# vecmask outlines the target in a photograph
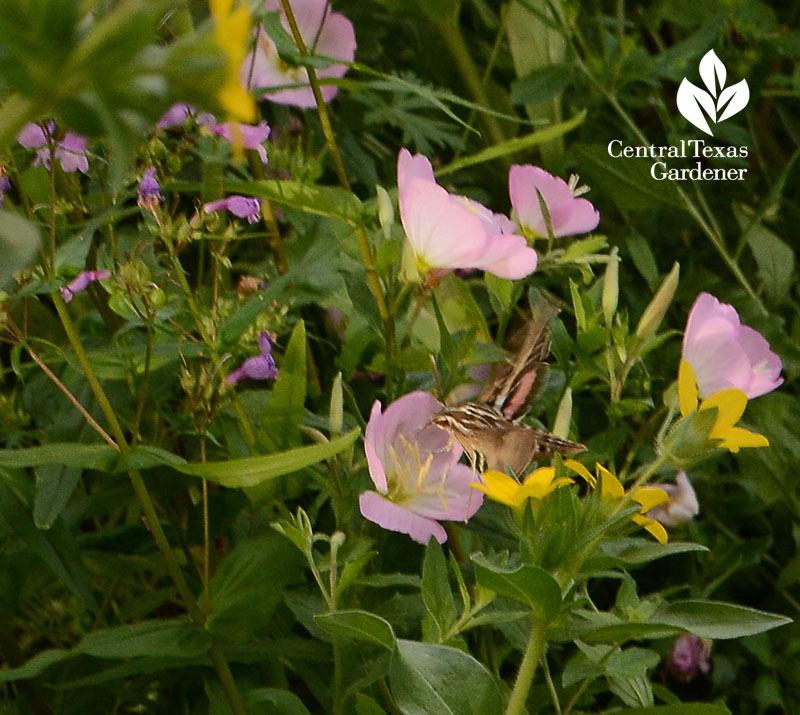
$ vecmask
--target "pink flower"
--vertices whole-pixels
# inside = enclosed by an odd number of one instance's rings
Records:
[[[302,38],[310,53],[352,63],[355,55],[356,41],[353,25],[344,15],[329,11],[327,0],[291,0],[291,6]],[[241,70],[242,83],[247,87],[262,88],[295,84],[308,85],[308,76],[305,67],[288,65],[279,58],[275,44],[261,26],[256,31],[256,45],[253,53],[246,58]],[[307,108],[317,106],[312,89],[308,86],[263,93],[262,98],[278,103]],[[347,73],[348,67],[343,64],[332,64],[327,67],[316,69],[318,78],[341,78]],[[337,94],[339,87],[329,85],[320,87],[324,102],[330,102]],[[271,12],[281,9],[280,0],[266,0],[266,9]],[[291,37],[289,24],[283,12],[280,21]]]
[[[111,272],[107,270],[91,270],[82,272],[66,286],[60,287],[61,296],[65,303],[70,303],[76,293],[84,291],[91,283],[102,280],[108,280],[111,276]]]
[[[677,475],[675,484],[655,484],[651,486],[664,490],[669,496],[669,501],[658,505],[647,512],[646,516],[659,522],[666,527],[676,527],[688,522],[699,514],[699,503],[695,492],[686,472],[682,470]]]
[[[782,365],[780,358],[772,351],[766,339],[753,328],[741,324],[737,311],[730,305],[721,303],[711,294],[703,292],[697,298],[689,314],[683,342],[682,358],[691,364],[695,374],[700,398],[704,399],[715,393],[727,388],[739,388],[751,399],[764,394],[778,387],[784,381],[780,376]]]
[[[267,163],[268,159],[266,150],[263,144],[270,135],[270,128],[267,122],[263,121],[257,125],[250,125],[234,122],[217,123],[213,115],[203,114],[197,121],[206,124],[211,131],[233,144],[237,139],[237,134],[243,148],[257,150],[262,163]]]
[[[88,159],[85,153],[88,142],[88,137],[68,131],[62,140],[55,144],[54,155],[65,172],[79,171],[83,173],[88,173]],[[34,166],[42,164],[49,169],[50,165],[50,149],[48,142],[56,130],[55,122],[49,121],[46,130],[36,123],[27,123],[17,136],[18,142],[25,148],[37,150]]]
[[[260,355],[248,358],[239,368],[228,375],[227,380],[227,384],[234,384],[240,380],[245,379],[263,380],[270,379],[276,379],[279,373],[272,352],[273,343],[269,335],[266,331],[262,331],[258,339],[260,351]]]
[[[249,223],[255,223],[259,220],[262,202],[260,198],[249,197],[238,195],[233,195],[226,198],[207,203],[204,206],[205,213],[210,213],[222,210],[226,210],[241,218],[247,218]]]
[[[430,423],[430,418],[444,407],[428,392],[417,391],[405,395],[394,402],[382,414],[380,401],[374,403],[365,434],[365,447],[370,475],[378,491],[364,491],[359,498],[360,511],[364,517],[386,529],[405,533],[419,543],[427,544],[431,536],[442,544],[448,536],[438,520],[468,520],[482,504],[482,496],[469,486],[474,477],[470,467],[457,463],[463,451],[450,437],[446,431]]]
[[[159,129],[164,129],[183,124],[188,116],[196,112],[195,106],[185,103],[178,103],[171,106],[163,116],[159,120],[155,126]]]
[[[597,226],[600,218],[599,213],[587,199],[576,198],[569,184],[559,177],[555,177],[542,169],[531,165],[513,165],[509,173],[509,190],[511,202],[518,221],[524,231],[535,237],[547,236],[547,226],[541,208],[537,191],[541,194],[550,216],[552,230],[555,237],[569,236],[589,232]]]
[[[675,641],[667,657],[667,666],[670,672],[677,678],[684,681],[689,681],[700,674],[709,674],[711,667],[710,659],[711,649],[711,641],[694,635],[690,633],[682,633]]]
[[[408,150],[402,148],[398,161],[398,190],[401,221],[414,254],[419,272],[424,274],[433,269],[451,270],[469,268],[482,269],[503,278],[521,278],[535,271],[538,259],[523,237],[513,233],[515,226],[507,217],[492,212],[480,203],[463,196],[451,195],[435,182],[432,167],[428,159],[420,154],[412,156]]]

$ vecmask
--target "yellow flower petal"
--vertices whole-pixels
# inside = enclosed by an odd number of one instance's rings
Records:
[[[472,487],[484,492],[490,498],[494,500],[513,507],[519,506],[523,500],[519,498],[520,485],[512,478],[504,473],[498,471],[490,470],[483,473],[482,477],[484,481],[483,484],[475,482],[471,483]]]
[[[647,517],[634,515],[633,519],[636,523],[642,526],[650,533],[661,543],[667,543],[668,539],[668,535],[664,526],[655,520]]]
[[[625,492],[621,482],[607,469],[601,465],[597,464],[597,473],[601,480],[601,493],[604,498],[622,498]]]
[[[716,407],[718,411],[718,415],[715,425],[710,434],[711,438],[716,438],[715,431],[726,428],[731,427],[736,424],[743,414],[747,404],[747,396],[742,390],[735,388],[728,388],[715,393],[701,403],[699,409],[702,410],[712,407]]]
[[[630,496],[641,505],[643,513],[648,511],[658,505],[669,502],[670,498],[667,492],[661,488],[649,486],[645,486],[638,489]]]
[[[564,477],[555,480],[555,469],[551,467],[544,467],[536,470],[525,479],[519,493],[519,499],[520,503],[528,498],[535,498],[541,500],[548,494],[558,488],[567,484],[573,483],[574,480]]]
[[[678,392],[681,415],[685,417],[697,408],[698,398],[698,391],[695,372],[690,363],[682,359],[679,366],[678,381]]]
[[[738,427],[732,427],[722,430],[717,431],[716,426],[711,435],[712,438],[721,440],[720,447],[728,449],[734,453],[738,452],[740,448],[750,448],[765,447],[769,446],[769,441],[764,435]]]
[[[567,459],[563,461],[565,466],[575,472],[585,480],[590,486],[595,487],[597,481],[595,476],[591,474],[586,467],[576,460],[572,459]]]

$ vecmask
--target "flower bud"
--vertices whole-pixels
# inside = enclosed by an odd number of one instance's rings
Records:
[[[602,307],[606,325],[610,328],[618,305],[619,287],[619,265],[618,250],[616,246],[610,251],[609,260],[606,265],[602,296]]]
[[[643,343],[655,335],[671,303],[677,288],[679,280],[679,263],[675,262],[670,272],[664,280],[653,298],[642,315],[636,329],[635,334]]]
[[[698,675],[709,673],[711,666],[710,659],[711,643],[710,639],[704,639],[689,633],[684,633],[677,638],[668,655],[667,666],[670,672],[680,680],[689,681]]]
[[[378,216],[380,224],[387,239],[391,238],[392,226],[394,222],[394,211],[391,199],[387,191],[381,185],[376,185],[377,200],[378,206]]]
[[[329,427],[331,436],[341,434],[343,421],[343,404],[342,375],[340,371],[336,376],[333,383],[330,402],[329,417]]]
[[[572,410],[573,404],[571,388],[567,387],[559,404],[554,423],[552,433],[563,440],[568,438],[572,415]]]

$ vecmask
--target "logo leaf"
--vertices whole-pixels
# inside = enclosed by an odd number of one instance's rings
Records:
[[[717,97],[718,89],[721,90],[725,86],[726,76],[726,67],[717,56],[713,49],[704,55],[699,64],[699,71],[704,83],[713,97]],[[718,79],[718,83],[714,80]]]
[[[703,90],[684,78],[677,93],[677,105],[680,112],[686,119],[699,129],[713,137],[713,133],[704,114],[703,109],[709,115],[712,121],[716,122],[716,110],[714,98]]]
[[[724,89],[720,94],[717,103],[717,110],[724,110],[717,121],[720,122],[734,115],[746,107],[750,96],[749,87],[746,80],[742,79],[741,81]]]

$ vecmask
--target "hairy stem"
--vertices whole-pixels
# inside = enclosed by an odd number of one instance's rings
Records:
[[[533,681],[534,676],[546,642],[546,626],[544,622],[533,618],[529,641],[510,697],[505,710],[505,715],[521,715],[526,712],[525,706]]]

